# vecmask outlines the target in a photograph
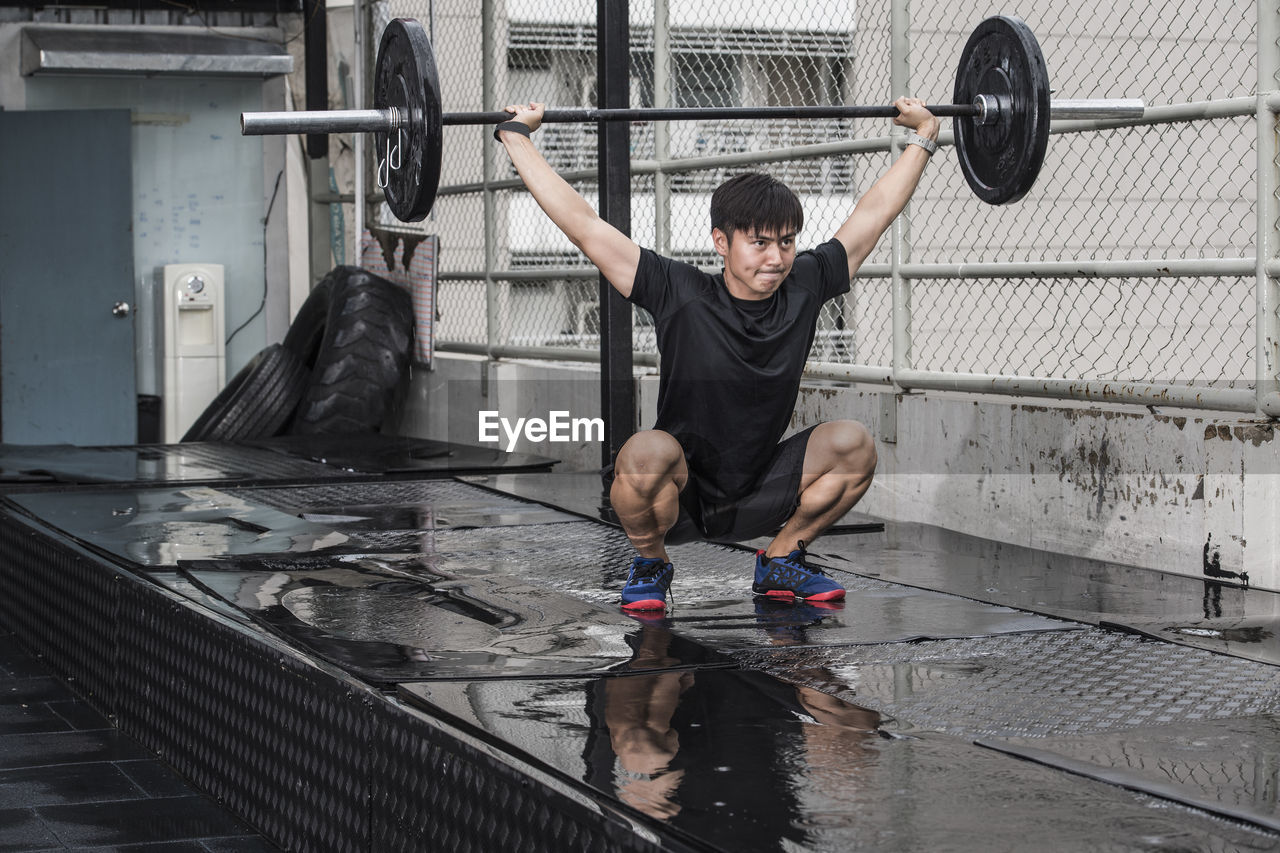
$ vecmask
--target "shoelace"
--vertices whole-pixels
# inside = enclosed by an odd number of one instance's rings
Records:
[[[633,567],[628,580],[627,585],[651,583],[656,581],[665,571],[666,567],[666,563],[661,561],[654,563],[637,564]],[[638,574],[642,569],[657,570],[650,574],[646,574],[642,575]]]
[[[827,572],[821,567],[816,565],[811,565],[806,562],[807,555],[807,551],[803,540],[799,540],[797,549],[796,550],[800,552],[798,557],[792,560],[790,554],[779,561],[784,563],[784,564],[798,568],[803,571],[824,576],[829,576]]]

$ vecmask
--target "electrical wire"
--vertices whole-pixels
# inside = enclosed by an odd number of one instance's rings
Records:
[[[263,233],[263,271],[264,281],[261,301],[256,311],[229,335],[225,342],[227,346],[235,336],[263,312],[267,298],[267,228],[272,210],[277,196],[284,169],[282,168],[277,176],[267,210],[262,221]]]

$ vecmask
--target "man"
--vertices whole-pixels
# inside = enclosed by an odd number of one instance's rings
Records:
[[[850,280],[913,193],[936,144],[939,122],[917,98],[898,98],[896,124],[911,129],[906,150],[860,200],[832,238],[815,249],[797,254],[795,243],[804,215],[793,191],[764,174],[739,175],[715,190],[711,205],[712,238],[725,270],[716,276],[645,250],[603,220],[536,150],[530,135],[541,123],[544,104],[506,107],[514,118],[494,130],[526,186],[545,213],[592,262],[622,296],[653,314],[662,358],[656,427],[633,435],[617,454],[609,499],[637,553],[622,595],[622,607],[629,611],[664,610],[673,572],[665,547],[668,532],[684,518],[709,540],[738,541],[777,532],[766,550],[757,553],[753,592],[768,597],[830,602],[845,597],[838,583],[805,561],[805,547],[856,504],[870,485],[877,459],[873,440],[865,426],[851,420],[822,423],[778,443],[789,424],[822,303],[848,291]]]

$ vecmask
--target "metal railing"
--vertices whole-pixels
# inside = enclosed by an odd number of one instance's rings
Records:
[[[953,176],[934,178],[941,186],[919,194],[854,281],[861,332],[840,332],[852,345],[815,347],[815,353],[852,352],[849,360],[810,361],[810,376],[913,390],[942,390],[1280,415],[1280,260],[1280,146],[1276,141],[1280,100],[1280,0],[1259,0],[1250,21],[1238,1],[1232,26],[1254,30],[1256,86],[1246,93],[1225,74],[1222,96],[1180,100],[1178,91],[1162,93],[1170,102],[1150,104],[1143,119],[1054,122],[1052,136],[1076,140],[1062,157],[1077,157],[1090,176],[1051,160],[1039,182],[1048,186],[1011,210],[973,210]],[[573,325],[573,305],[553,307],[566,291],[559,283],[595,278],[587,262],[515,270],[509,261],[518,244],[555,241],[520,200],[522,188],[490,141],[482,150],[484,170],[447,167],[436,210],[480,206],[481,247],[440,272],[442,319],[439,351],[598,362],[591,335]],[[632,161],[637,211],[651,206],[653,220],[637,224],[637,241],[674,256],[690,255],[681,205],[705,209],[705,186],[679,178],[769,164],[793,170],[802,182],[827,173],[866,184],[902,148],[902,135],[878,133],[835,141],[701,155],[670,156],[670,151],[694,151],[671,130],[636,127],[632,139]],[[1015,344],[993,357],[974,352],[952,359],[946,346],[925,343],[926,330],[950,313],[965,323],[983,315],[986,283],[1018,290],[1040,281],[1057,302],[1030,300],[1008,312]],[[946,4],[860,4],[860,37],[872,44],[888,43],[888,91],[912,92],[912,14],[943,15]],[[1079,345],[1077,376],[1036,351],[1037,312],[1052,311],[1058,326],[1070,325],[1087,309],[1105,339],[1113,318],[1130,310],[1141,317],[1119,328],[1138,341],[1114,360],[1105,341]],[[491,109],[513,99],[504,66],[506,22],[485,2],[484,61],[495,65],[482,79],[481,107]],[[670,104],[671,29],[659,20],[632,43],[653,51],[650,103]],[[1153,159],[1139,150],[1158,134],[1172,153],[1184,141],[1198,152],[1200,163],[1134,166]],[[569,143],[563,175],[591,198],[597,173]],[[1238,43],[1204,46],[1202,66],[1237,63]],[[1007,238],[968,245],[970,218]],[[1248,127],[1252,161],[1233,162],[1238,127]],[[1085,50],[1067,76],[1088,79],[1100,62]],[[785,129],[765,131],[736,126],[737,136],[809,139]],[[1114,14],[1164,14],[1164,4],[1134,2]],[[1218,335],[1229,354],[1217,365],[1202,356]],[[637,338],[637,363],[655,363],[651,341]],[[1079,305],[1101,290],[1116,294],[1110,306]],[[1081,15],[1084,4],[1055,4],[1062,16]],[[1242,286],[1254,293],[1249,311],[1233,296]],[[1157,221],[1132,225],[1124,219],[1132,209]],[[1059,242],[1069,248],[1053,257],[1035,247]],[[464,322],[476,305],[483,303],[485,323]],[[1108,211],[1102,225],[1090,219],[1091,205]],[[1188,230],[1209,235],[1179,244],[1177,235]],[[955,221],[944,228],[933,221],[939,209]],[[1024,227],[1019,216],[1046,218],[1034,228]],[[1202,34],[1194,21],[1187,21],[1187,41]],[[948,130],[939,139],[945,150],[955,142]],[[1138,291],[1147,294],[1137,306],[1126,301]]]

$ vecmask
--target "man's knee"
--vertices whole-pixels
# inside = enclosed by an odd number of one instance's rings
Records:
[[[860,422],[848,420],[828,422],[822,425],[822,438],[826,450],[833,458],[838,466],[870,476],[874,473],[878,458],[874,440],[869,430]]]
[[[650,476],[666,473],[676,476],[683,468],[683,450],[680,444],[671,434],[661,430],[645,430],[632,435],[619,451],[615,461],[615,471],[617,475]]]

